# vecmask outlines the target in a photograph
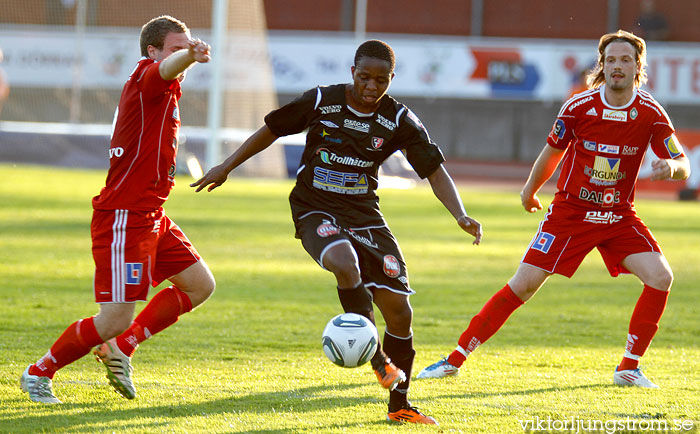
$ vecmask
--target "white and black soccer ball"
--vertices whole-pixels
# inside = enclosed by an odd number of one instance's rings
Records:
[[[370,360],[374,355],[378,346],[378,335],[376,327],[366,318],[354,313],[344,313],[336,316],[330,320],[323,331],[322,340],[323,351],[328,358],[338,366],[350,368],[361,366]]]

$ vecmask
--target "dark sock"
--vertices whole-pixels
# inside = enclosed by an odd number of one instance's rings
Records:
[[[390,392],[389,408],[389,412],[394,412],[409,405],[407,397],[415,353],[413,346],[413,337],[399,338],[391,335],[385,332],[383,341],[386,354],[398,368],[402,370],[406,375],[406,381],[402,382],[397,385],[396,389]]]
[[[341,305],[346,313],[356,313],[368,319],[376,326],[372,302],[371,298],[363,283],[359,283],[355,288],[347,289],[337,288],[339,298]],[[375,370],[382,366],[386,358],[384,351],[382,350],[381,343],[378,342],[377,350],[371,361],[372,366]]]

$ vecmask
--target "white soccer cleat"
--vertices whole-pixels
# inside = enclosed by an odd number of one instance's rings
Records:
[[[618,371],[616,367],[613,378],[614,380],[614,384],[621,386],[633,386],[645,388],[659,388],[659,386],[653,383],[642,373],[640,369],[626,370]]]
[[[59,404],[62,402],[53,394],[52,387],[52,380],[47,377],[32,375],[28,372],[31,365],[29,365],[22,374],[20,381],[22,391],[28,393],[31,400],[35,402],[54,404]]]
[[[459,368],[448,363],[447,356],[439,361],[425,368],[418,374],[417,379],[438,378],[442,378],[452,376],[457,376],[459,372]]]
[[[131,358],[122,353],[116,343],[116,339],[114,338],[100,345],[92,351],[98,361],[102,363],[106,368],[107,372],[106,376],[113,387],[119,394],[128,399],[135,399],[136,393],[131,377],[133,372],[131,364]]]

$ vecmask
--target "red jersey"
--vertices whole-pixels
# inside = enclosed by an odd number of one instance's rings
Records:
[[[555,201],[566,200],[581,207],[611,210],[632,208],[637,177],[645,154],[649,146],[659,158],[668,159],[684,156],[681,146],[674,134],[674,128],[665,111],[648,92],[635,88],[633,96],[626,105],[619,107],[611,106],[604,98],[605,85],[576,95],[563,104],[546,144],[559,149],[566,149],[557,186]]]
[[[158,209],[166,200],[174,184],[174,179],[179,128],[180,124],[178,102],[181,95],[180,82],[176,79],[166,81],[159,74],[159,64],[152,59],[142,58],[128,79],[123,89],[115,117],[109,154],[110,164],[105,186],[93,200],[93,209],[124,209],[150,211]]]

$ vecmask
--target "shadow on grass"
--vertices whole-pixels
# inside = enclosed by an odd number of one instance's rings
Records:
[[[157,430],[163,432],[173,429],[173,424],[180,424],[189,417],[205,417],[211,415],[230,415],[224,420],[211,421],[217,427],[211,431],[221,431],[221,424],[229,420],[230,428],[227,432],[266,433],[289,433],[302,431],[317,432],[361,426],[370,433],[387,424],[383,412],[378,414],[376,421],[359,421],[339,424],[327,419],[320,419],[316,416],[304,425],[303,414],[313,412],[336,411],[341,412],[352,407],[381,402],[374,397],[356,394],[352,397],[327,398],[324,393],[333,390],[348,390],[367,386],[366,382],[328,386],[316,386],[273,392],[254,393],[202,402],[150,406],[146,403],[139,407],[119,408],[122,404],[106,403],[44,405],[31,402],[23,393],[21,399],[3,399],[0,405],[0,432],[56,432],[91,433],[99,431],[120,432],[127,430]],[[257,415],[264,419],[271,417],[284,418],[287,412],[302,416],[297,418],[302,426],[287,428],[251,429],[250,424],[260,425],[260,418],[246,418],[251,422],[239,427],[231,419],[231,415]],[[128,406],[138,401],[121,401]]]

